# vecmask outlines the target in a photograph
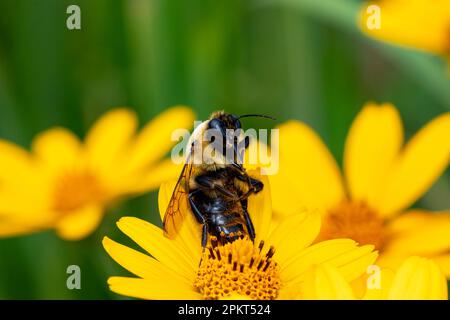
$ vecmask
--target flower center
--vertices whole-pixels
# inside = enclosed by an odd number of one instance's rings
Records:
[[[74,210],[78,209],[88,204],[98,201],[104,197],[104,191],[95,175],[87,170],[74,170],[66,172],[57,179],[54,190],[54,194],[53,209],[57,211],[65,213]]]
[[[211,244],[205,250],[202,258],[194,285],[197,290],[202,293],[205,299],[218,299],[233,295],[241,295],[249,297],[256,300],[267,300],[276,298],[280,287],[279,266],[272,258],[276,250],[272,247],[266,251],[263,250],[264,244],[262,240],[258,247],[247,238],[242,238],[223,245],[218,245],[216,237],[212,237]]]
[[[322,222],[322,229],[316,242],[326,240],[340,238],[350,238],[362,245],[369,244],[375,245],[376,249],[381,249],[383,244],[383,220],[378,214],[378,213],[363,202],[349,201],[343,201],[337,206],[330,210]]]

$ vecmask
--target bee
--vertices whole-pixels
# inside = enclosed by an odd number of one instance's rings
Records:
[[[208,120],[203,122],[195,129],[188,142],[187,155],[186,161],[176,185],[163,219],[163,225],[166,236],[172,238],[179,232],[186,213],[190,211],[194,216],[197,222],[202,225],[201,245],[205,249],[209,238],[215,237],[218,242],[223,244],[247,235],[253,242],[255,238],[255,230],[247,208],[249,196],[260,192],[264,186],[260,180],[250,177],[243,166],[243,151],[248,148],[250,141],[249,137],[241,134],[230,136],[229,132],[242,132],[240,119],[244,117],[256,116],[274,119],[273,118],[261,115],[244,115],[239,117],[220,111],[212,113]],[[205,139],[205,133],[214,132],[210,139]],[[202,147],[203,152],[198,152],[198,146]],[[191,210],[182,210],[187,208]]]

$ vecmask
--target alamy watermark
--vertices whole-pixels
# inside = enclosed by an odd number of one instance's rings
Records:
[[[80,30],[81,28],[81,10],[79,6],[77,5],[69,5],[66,10],[66,13],[70,15],[66,18],[66,27],[70,30]]]
[[[377,5],[369,5],[366,10],[367,17],[366,20],[366,25],[367,29],[372,30],[377,30],[381,29],[381,8]]]
[[[69,274],[69,275],[66,281],[66,287],[70,290],[79,289],[77,290],[81,289],[81,270],[79,266],[77,265],[69,265],[66,270],[66,273]]]
[[[375,265],[369,265],[367,268],[366,273],[369,275],[367,279],[366,284],[367,289],[376,290],[382,289],[381,288],[381,269],[379,266]]]

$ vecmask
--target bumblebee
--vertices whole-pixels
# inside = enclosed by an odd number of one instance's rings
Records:
[[[255,230],[247,208],[248,199],[251,195],[259,193],[264,187],[262,182],[249,176],[244,168],[242,159],[244,150],[248,148],[250,141],[248,135],[244,138],[242,134],[229,136],[229,132],[242,132],[240,119],[244,117],[257,116],[271,118],[263,115],[244,115],[239,117],[220,111],[212,114],[208,120],[202,123],[195,129],[188,142],[187,156],[186,161],[174,190],[163,220],[164,233],[171,239],[179,232],[186,214],[190,211],[194,216],[197,222],[202,225],[201,246],[205,248],[210,238],[223,244],[247,236],[253,241],[255,237]],[[214,132],[210,139],[205,138],[207,132]]]

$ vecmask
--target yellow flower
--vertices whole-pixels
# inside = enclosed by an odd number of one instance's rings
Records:
[[[449,57],[450,51],[450,1],[446,0],[383,0],[371,2],[364,6],[360,16],[360,26],[363,31],[369,35],[382,40],[406,46],[420,49]],[[379,6],[380,22],[379,28],[374,27],[371,21],[374,16],[373,5]]]
[[[345,176],[344,180],[334,159],[317,134],[305,124],[295,121],[287,122],[279,127],[279,172],[271,177],[273,206],[275,214],[281,216],[290,214],[302,207],[317,209],[324,213],[322,219],[322,228],[318,241],[337,238],[350,238],[361,244],[373,244],[380,252],[380,265],[396,267],[408,256],[417,255],[433,258],[450,277],[450,212],[431,214],[424,210],[405,210],[424,194],[447,167],[450,159],[450,113],[443,114],[432,121],[421,130],[403,147],[403,131],[400,117],[396,109],[390,103],[379,106],[368,103],[356,118],[348,134],[343,161]]]
[[[149,254],[141,253],[105,237],[103,243],[105,249],[113,259],[137,277],[111,277],[108,281],[111,290],[122,295],[146,299],[276,299],[299,298],[309,293],[299,291],[300,283],[306,280],[310,269],[325,262],[334,270],[341,273],[345,282],[350,282],[362,275],[377,256],[371,245],[359,247],[354,241],[347,239],[331,240],[311,245],[320,229],[320,218],[318,214],[303,212],[284,219],[273,228],[269,185],[267,179],[262,177],[265,187],[261,193],[249,198],[249,211],[256,230],[256,239],[254,243],[247,239],[240,239],[224,245],[216,244],[212,241],[202,255],[200,226],[189,212],[178,236],[173,240],[164,236],[162,229],[145,221],[131,217],[121,218],[117,224],[119,228]],[[166,183],[161,186],[159,197],[159,206],[162,219],[175,183]],[[339,291],[340,283],[335,284],[332,277],[329,286],[335,289],[332,297],[340,298],[349,293]]]
[[[367,291],[362,299],[379,300],[448,300],[448,295],[447,280],[436,263],[429,259],[415,256],[412,256],[405,260],[395,272],[388,269],[381,270],[379,286],[367,286]]]
[[[74,240],[82,238],[92,232],[100,223],[106,207],[125,196],[155,189],[164,181],[175,178],[179,171],[179,166],[174,165],[170,160],[160,160],[172,148],[171,134],[174,129],[190,127],[194,120],[193,114],[188,108],[179,106],[172,108],[158,116],[137,133],[137,116],[129,109],[116,109],[107,113],[94,124],[83,143],[71,132],[63,128],[54,128],[41,133],[33,140],[31,153],[5,140],[0,140],[0,236],[8,236],[31,233],[36,231],[54,228],[62,238]]]
[[[333,292],[334,288],[329,286],[329,278],[334,278],[334,283],[340,283],[339,291],[346,292],[347,299],[380,300],[446,300],[448,297],[447,282],[445,277],[437,265],[430,259],[414,256],[405,260],[397,270],[383,269],[378,269],[376,273],[372,273],[370,277],[364,276],[358,279],[361,288],[357,288],[354,284],[350,285],[338,271],[325,264],[311,271],[312,273],[307,282],[302,283],[301,289],[307,288],[312,288],[307,291],[313,296],[307,297],[312,299],[326,292],[323,288],[329,287],[328,293]]]

